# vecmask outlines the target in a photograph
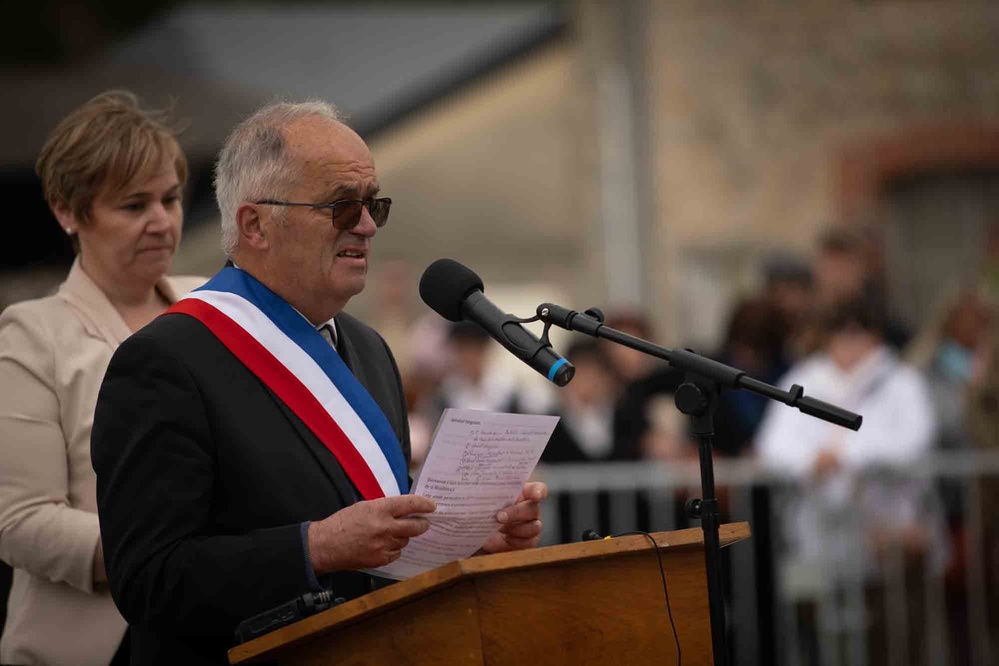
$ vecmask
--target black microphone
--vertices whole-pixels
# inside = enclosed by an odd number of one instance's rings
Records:
[[[569,362],[523,327],[517,318],[503,312],[483,294],[484,289],[482,281],[474,271],[451,259],[439,259],[431,264],[423,274],[419,287],[421,297],[427,305],[444,318],[455,322],[466,320],[477,324],[509,351],[558,386],[565,386],[573,377],[575,370]]]

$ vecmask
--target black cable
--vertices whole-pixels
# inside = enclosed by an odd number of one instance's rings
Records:
[[[676,648],[677,658],[677,666],[681,666],[681,650],[679,640],[672,613],[668,593],[666,579],[660,549],[651,533],[639,530],[610,535],[611,538],[633,535],[642,535],[649,539],[657,556],[663,587],[665,598],[665,603],[672,630]]]

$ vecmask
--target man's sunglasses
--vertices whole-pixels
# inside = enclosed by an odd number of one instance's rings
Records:
[[[340,230],[352,230],[360,221],[363,207],[367,209],[378,228],[382,227],[386,224],[392,202],[391,198],[370,198],[365,200],[345,199],[323,204],[288,202],[267,199],[256,201],[255,204],[260,204],[280,206],[302,206],[317,209],[329,209],[333,226]]]

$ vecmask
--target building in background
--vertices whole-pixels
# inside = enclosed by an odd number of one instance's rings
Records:
[[[177,269],[208,274],[218,264],[210,183],[210,162],[227,129],[253,106],[274,97],[323,96],[342,105],[371,144],[386,190],[398,201],[392,230],[379,238],[377,259],[409,261],[415,275],[434,258],[451,255],[478,270],[490,286],[551,285],[576,306],[625,304],[649,309],[663,343],[715,346],[731,301],[760,280],[759,264],[776,249],[807,255],[818,232],[828,224],[869,220],[885,229],[885,267],[898,315],[917,323],[942,282],[971,263],[999,207],[999,39],[999,8],[987,2],[829,3],[778,6],[762,2],[707,8],[692,2],[578,0],[564,3],[379,4],[375,5],[190,3],[149,21],[140,29],[80,62],[41,70],[5,69],[0,76],[16,99],[1,111],[6,135],[0,154],[7,195],[33,187],[30,166],[45,134],[65,110],[106,87],[132,87],[154,105],[172,99],[190,125],[184,136],[195,167],[188,231]],[[17,243],[3,250],[4,302],[30,294],[10,272],[26,263]],[[34,261],[67,254],[53,227],[34,239],[59,251],[39,252]],[[45,207],[36,201],[31,227],[44,226]],[[361,297],[355,307],[363,316],[373,305]]]

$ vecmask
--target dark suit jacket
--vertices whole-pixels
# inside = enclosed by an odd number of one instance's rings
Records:
[[[92,436],[92,452],[104,549],[113,597],[131,627],[132,664],[224,664],[238,622],[311,590],[299,524],[306,520],[320,520],[354,502],[358,494],[331,453],[202,323],[184,314],[170,314],[159,318],[124,342],[113,356],[99,395]],[[407,462],[410,454],[406,408],[398,371],[387,345],[376,332],[346,314],[337,315],[338,352],[385,413],[401,443]],[[371,580],[360,572],[330,576],[336,594],[350,598],[369,591]]]

